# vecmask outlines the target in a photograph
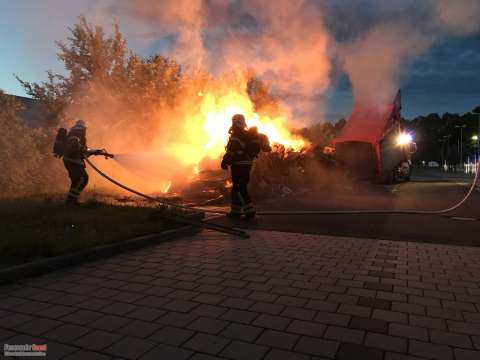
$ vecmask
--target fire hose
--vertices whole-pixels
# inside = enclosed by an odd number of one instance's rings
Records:
[[[214,230],[214,231],[231,234],[245,238],[250,238],[249,234],[244,231],[237,229],[221,225],[211,223],[201,220],[192,220],[184,217],[172,215],[164,215],[163,217],[168,220],[180,223],[197,226],[206,229]],[[203,211],[205,210],[184,206],[170,202],[147,195],[129,187],[121,183],[110,177],[98,168],[86,157],[85,160],[96,172],[109,181],[123,189],[149,200],[159,203],[164,206],[178,208],[184,210],[196,210]]]
[[[273,211],[269,210],[265,211],[258,211],[257,214],[273,216],[274,215],[338,215],[391,214],[431,215],[442,215],[450,212],[462,206],[470,197],[475,189],[479,177],[480,167],[480,161],[477,165],[476,174],[467,194],[460,201],[445,209],[435,210],[383,209],[361,210],[301,210],[293,211],[285,210]],[[176,204],[165,200],[152,197],[137,191],[126,186],[111,178],[100,170],[87,159],[89,165],[102,176],[116,185],[124,189],[147,199],[169,206],[186,210],[194,210],[214,214],[226,214],[226,211],[205,209],[201,208]],[[236,235],[247,237],[249,235],[237,229],[220,226],[220,225],[203,222],[201,224],[209,224],[206,226],[219,227],[212,230],[222,229],[226,232],[230,231],[234,231]]]
[[[394,209],[390,210],[384,209],[360,210],[319,210],[281,211],[261,211],[257,214],[264,215],[341,215],[364,214],[389,214],[432,215],[443,215],[456,209],[463,205],[470,197],[475,189],[479,177],[480,161],[477,165],[476,174],[467,194],[458,202],[447,208],[438,210],[424,210]]]

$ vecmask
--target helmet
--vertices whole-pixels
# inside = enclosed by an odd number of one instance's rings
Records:
[[[80,119],[78,120],[77,120],[73,128],[78,129],[82,129],[82,130],[86,129],[86,125],[84,120]]]
[[[232,127],[241,128],[243,129],[247,127],[244,115],[240,114],[237,114],[232,117]]]

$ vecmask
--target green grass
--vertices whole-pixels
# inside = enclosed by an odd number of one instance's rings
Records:
[[[179,226],[161,218],[165,210],[155,208],[128,206],[116,206],[91,200],[79,207],[73,208],[65,207],[61,202],[49,199],[35,199],[31,198],[12,201],[0,200],[0,267],[23,263],[40,258],[49,257],[72,252],[94,246],[116,242],[147,234],[156,233]]]

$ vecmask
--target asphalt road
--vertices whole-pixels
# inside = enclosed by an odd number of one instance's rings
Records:
[[[217,223],[248,229],[259,229],[353,237],[462,245],[480,246],[480,191],[476,190],[468,201],[460,208],[445,216],[381,214],[375,215],[293,215],[258,216],[254,221],[237,220],[221,217],[212,220]],[[472,177],[453,175],[445,175],[437,172],[420,169],[415,172],[411,182],[386,186],[363,184],[334,185],[299,195],[257,203],[258,210],[306,210],[397,209],[434,210],[447,208],[461,200],[465,196],[472,181]]]

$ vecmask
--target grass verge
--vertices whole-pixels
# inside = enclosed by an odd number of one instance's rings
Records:
[[[79,207],[69,208],[57,201],[49,201],[45,199],[32,199],[0,200],[0,267],[15,265],[42,258],[60,255],[96,246],[125,240],[135,237],[160,232],[180,226],[162,218],[166,210],[157,208],[150,208],[130,206],[118,206],[91,200]]]

